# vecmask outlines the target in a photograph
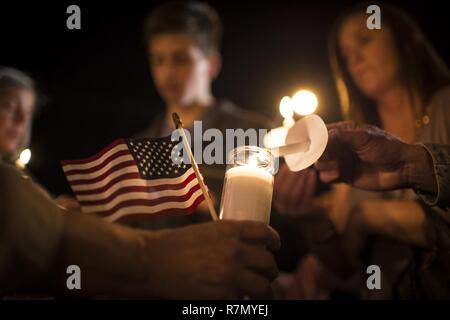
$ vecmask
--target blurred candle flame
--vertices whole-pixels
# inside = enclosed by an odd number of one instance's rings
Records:
[[[19,167],[23,168],[30,162],[31,158],[31,150],[29,149],[24,149],[20,154],[18,159],[17,159],[16,163]]]
[[[318,104],[318,100],[316,95],[312,92],[308,90],[301,90],[294,94],[294,95],[291,100],[292,105],[295,112],[296,113],[303,116],[308,115],[314,113],[316,109]]]
[[[279,107],[279,111],[284,120],[282,126],[274,128],[264,136],[264,146],[267,148],[273,148],[281,146],[285,144],[285,138],[289,129],[295,124],[294,112],[299,115],[304,116],[314,113],[318,105],[318,100],[315,94],[308,90],[300,90],[295,93],[293,97],[285,96],[280,100]]]
[[[279,111],[283,118],[292,118],[294,114],[293,105],[292,107],[291,98],[288,96],[286,96],[282,98],[279,105]]]

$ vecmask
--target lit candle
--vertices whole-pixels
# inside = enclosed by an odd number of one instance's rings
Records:
[[[268,224],[270,220],[270,216],[273,188],[273,178],[274,158],[272,154],[263,148],[246,146],[234,149],[231,161],[227,169],[225,176],[224,188],[222,196],[221,210],[220,217],[223,219],[248,220],[260,221]]]
[[[304,116],[312,114],[316,111],[318,104],[318,100],[316,95],[312,92],[308,90],[301,90],[294,94],[291,100],[291,104],[295,112],[299,115]]]
[[[26,166],[30,161],[31,157],[31,153],[30,149],[24,149],[20,154],[18,159],[16,161],[16,165],[21,168],[25,168]]]

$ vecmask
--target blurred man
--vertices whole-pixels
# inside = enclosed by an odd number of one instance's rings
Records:
[[[191,136],[196,140],[203,138],[193,135],[193,122],[201,119],[203,131],[212,128],[219,129],[225,138],[225,129],[268,129],[271,123],[259,114],[252,113],[239,108],[229,101],[214,98],[211,87],[212,82],[219,74],[221,67],[220,45],[222,30],[220,18],[214,9],[205,3],[181,1],[165,3],[151,12],[144,22],[144,42],[148,53],[152,77],[156,88],[166,105],[165,111],[152,120],[148,127],[138,134],[139,137],[156,137],[170,134],[174,129],[172,118],[172,113],[177,112],[183,120],[185,128],[191,132]],[[223,182],[225,165],[211,165],[199,166],[218,208]],[[147,227],[156,227],[156,222],[152,221]],[[177,216],[178,222],[182,223],[182,218]],[[161,225],[168,225],[160,220]],[[207,143],[202,143],[205,148]],[[204,219],[209,219],[206,214]]]

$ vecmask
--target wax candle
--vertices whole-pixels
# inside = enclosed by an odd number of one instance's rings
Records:
[[[274,158],[272,154],[265,149],[256,147],[241,147],[234,150],[230,165],[228,167],[225,175],[224,188],[222,195],[221,211],[220,216],[223,219],[249,220],[260,221],[269,224],[273,189],[273,177],[272,173],[274,164]]]

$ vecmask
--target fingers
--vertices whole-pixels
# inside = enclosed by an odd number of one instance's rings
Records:
[[[342,121],[333,123],[327,125],[327,129],[330,131],[331,130],[337,130],[335,129],[342,130],[348,130],[353,129],[357,126],[356,125],[354,121]]]
[[[298,173],[294,173],[295,181],[292,182],[288,192],[288,197],[281,201],[280,207],[284,207],[287,214],[297,215],[301,210],[301,206],[306,202],[312,198],[315,192],[316,182],[316,174],[314,170],[310,169],[306,169]]]
[[[373,137],[378,136],[386,136],[386,132],[375,126],[366,124],[358,125],[351,122],[345,122],[343,123],[339,123],[331,124],[327,126],[329,133],[329,139],[326,150],[321,158],[326,159],[329,157],[333,158],[337,157],[337,153],[341,150],[342,145],[345,145],[353,150],[357,150],[366,146]]]
[[[229,266],[234,265],[232,277],[236,282],[233,282],[241,298],[245,296],[252,298],[266,299],[271,297],[271,288],[270,283],[278,274],[278,269],[274,257],[267,249],[272,250],[278,250],[280,246],[280,239],[277,232],[263,223],[251,221],[227,221],[226,225],[237,231],[234,235],[238,241],[231,241],[224,252],[229,253],[221,256],[228,256],[228,262],[220,265]],[[228,237],[229,240],[233,238]]]
[[[275,202],[284,204],[286,205],[290,200],[292,192],[291,188],[294,183],[298,180],[298,176],[293,172],[291,172],[287,166],[283,165],[275,179],[274,191],[274,197]]]
[[[338,170],[332,170],[334,171],[330,171],[322,172],[320,174],[320,179],[325,183],[331,183],[336,182],[339,180],[340,174]]]
[[[253,299],[270,299],[272,296],[272,291],[270,281],[266,278],[256,273],[249,270],[244,270],[237,274],[236,277],[238,289],[243,297],[247,296]]]
[[[315,165],[316,169],[320,171],[320,172],[325,171],[338,170],[339,166],[339,163],[336,161],[329,161],[319,160]]]
[[[342,122],[338,122],[332,123],[327,125],[327,128],[330,132],[331,130],[348,131],[360,131],[381,130],[377,127],[369,124],[357,124],[353,121],[340,121]]]
[[[241,247],[241,252],[244,263],[245,266],[261,275],[270,280],[274,280],[278,274],[278,269],[274,258],[272,254],[266,250],[259,247],[252,246],[247,244]]]
[[[276,251],[281,247],[281,243],[280,238],[277,232],[272,228],[268,226],[263,223],[251,221],[240,221],[240,238],[245,241],[253,243],[258,243],[267,246],[267,250]]]
[[[347,145],[352,149],[356,150],[362,147],[367,144],[370,139],[369,131],[363,129],[361,130],[342,130],[334,131],[330,132],[331,143],[338,142],[343,143]]]
[[[274,206],[279,212],[288,215],[295,214],[300,211],[300,205],[311,198],[314,194],[316,189],[316,174],[314,170],[309,169],[298,172],[291,172],[285,165],[281,167],[280,171],[275,180],[274,193]]]
[[[311,199],[315,192],[316,186],[316,173],[314,169],[307,169],[302,171],[302,175],[297,181],[294,185],[293,189],[293,193],[294,197],[292,197],[291,201],[291,206],[298,209],[302,204]]]
[[[329,131],[329,138],[327,146],[324,152],[316,164],[316,168],[319,170],[321,179],[326,183],[333,182],[338,179],[342,178],[342,175],[351,174],[352,169],[360,162],[360,153],[367,153],[367,150],[371,148],[371,135],[367,130],[355,129],[350,130],[344,129],[334,129]],[[337,126],[340,128],[343,126]]]
[[[320,179],[325,183],[330,183],[339,180],[340,176],[340,174],[339,165],[337,161],[318,161],[315,165],[320,174]]]
[[[308,172],[306,183],[304,198],[305,199],[310,199],[315,195],[317,184],[317,172],[311,168]]]

